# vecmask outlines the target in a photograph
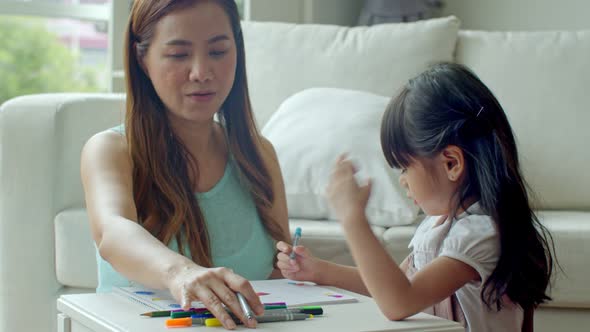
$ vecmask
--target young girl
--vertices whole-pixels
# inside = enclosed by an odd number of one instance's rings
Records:
[[[364,212],[371,190],[371,184],[360,185],[354,180],[355,167],[345,156],[340,157],[334,169],[327,192],[329,200],[342,225],[357,268],[338,265],[313,257],[303,246],[295,246],[296,260],[288,259],[292,248],[284,242],[278,243],[278,265],[285,277],[333,285],[372,296],[387,319],[400,320],[421,311],[462,322],[468,331],[511,331],[532,330],[532,310],[541,303],[550,299],[546,293],[553,264],[550,247],[552,240],[531,209],[525,183],[520,171],[515,139],[503,109],[488,88],[468,68],[455,64],[439,64],[411,80],[388,106],[382,121],[381,140],[383,151],[389,164],[402,170],[399,181],[407,189],[407,194],[428,216],[419,226],[409,246],[413,251],[398,267],[371,231]]]

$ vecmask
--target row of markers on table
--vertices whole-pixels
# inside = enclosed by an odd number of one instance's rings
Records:
[[[186,327],[195,325],[212,326],[222,326],[221,322],[216,318],[205,308],[192,308],[187,311],[178,310],[164,311],[157,311],[140,314],[143,316],[150,317],[171,317],[165,321],[167,327]],[[313,306],[291,307],[288,308],[284,302],[277,302],[275,303],[265,303],[265,313],[259,316],[255,316],[257,322],[262,323],[301,320],[312,318],[316,315],[323,315],[323,310],[321,306]],[[241,321],[232,313],[228,311],[234,320],[236,324],[241,324]]]

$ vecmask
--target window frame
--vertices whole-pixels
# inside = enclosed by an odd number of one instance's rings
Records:
[[[49,3],[29,1],[25,2],[19,1],[2,1],[0,8],[0,15],[25,16],[30,16],[58,18],[66,18],[77,19],[87,21],[93,21],[108,22],[110,18],[109,4],[73,4]]]

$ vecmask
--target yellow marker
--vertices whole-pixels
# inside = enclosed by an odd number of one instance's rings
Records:
[[[209,318],[205,320],[205,326],[210,327],[222,326],[221,322],[216,318]]]

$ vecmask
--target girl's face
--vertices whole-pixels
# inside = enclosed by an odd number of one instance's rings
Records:
[[[452,199],[457,189],[456,183],[449,180],[448,172],[444,169],[444,163],[441,163],[440,157],[432,158],[415,158],[413,162],[406,168],[402,170],[399,180],[400,184],[406,189],[408,197],[414,200],[414,203],[420,207],[427,215],[448,215],[450,212]]]
[[[166,107],[170,118],[198,122],[212,121],[214,114],[218,111],[229,94],[234,81],[237,59],[236,46],[229,19],[222,7],[211,1],[200,1],[191,6],[174,11],[160,19],[155,26],[155,34],[144,58],[140,60],[158,95]]]

